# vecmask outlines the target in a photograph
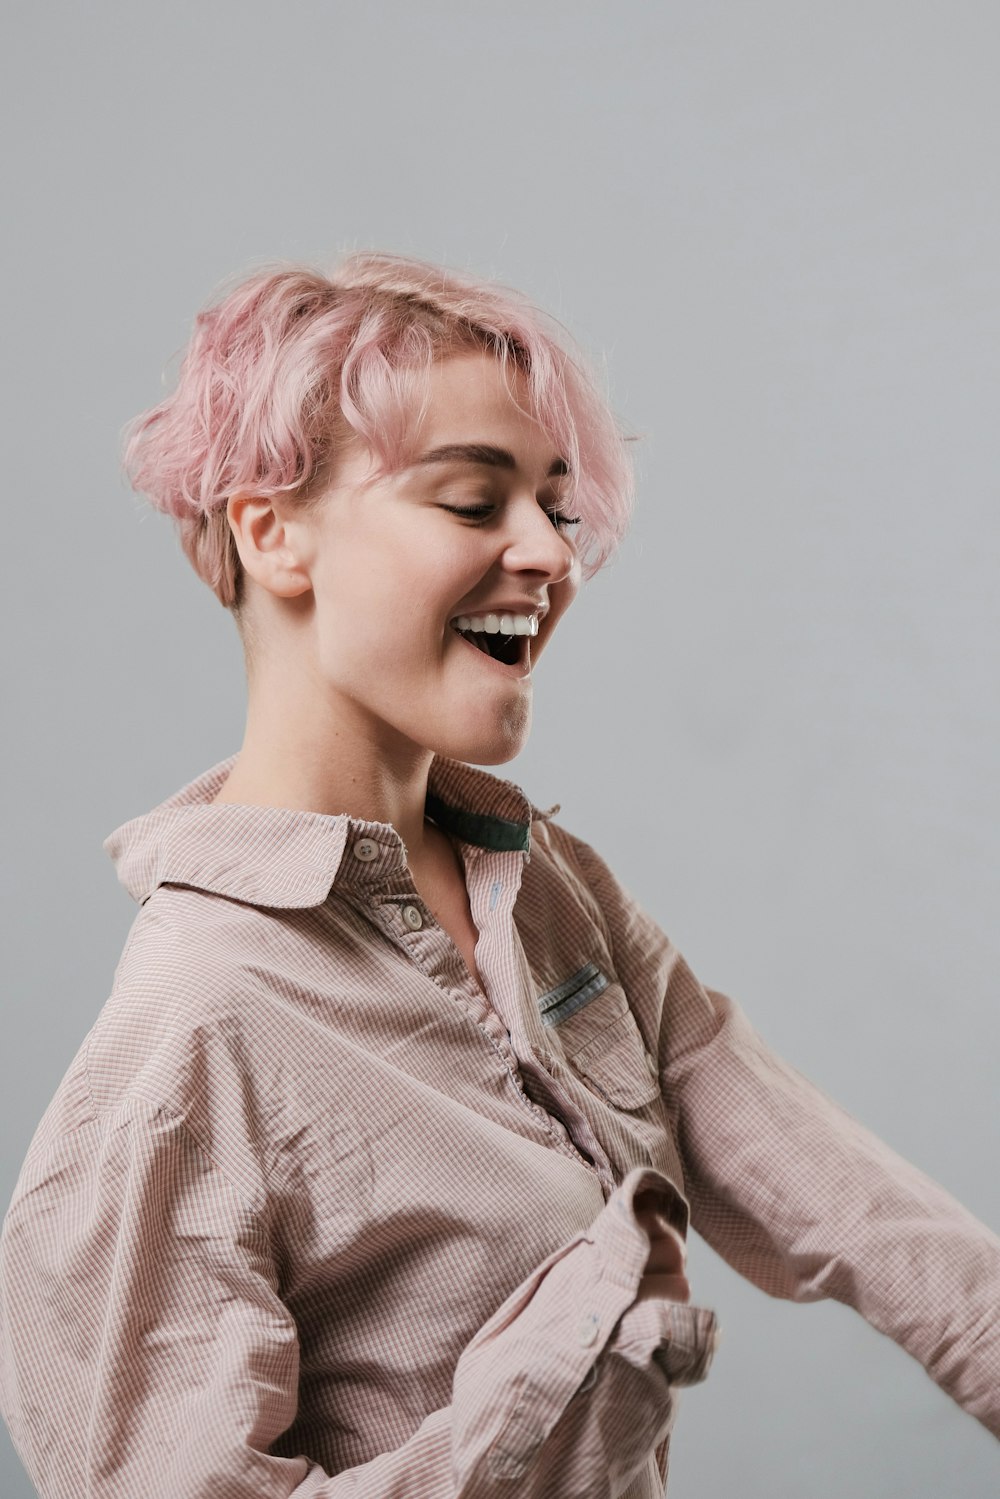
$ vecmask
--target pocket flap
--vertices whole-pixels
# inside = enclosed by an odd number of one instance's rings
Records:
[[[660,1086],[654,1063],[645,1051],[641,1036],[631,1011],[627,1010],[569,1059],[571,1065],[591,1082],[613,1105],[627,1109],[635,1109],[651,1103],[659,1096]]]

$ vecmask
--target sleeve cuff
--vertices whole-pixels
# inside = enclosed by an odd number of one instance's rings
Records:
[[[635,1200],[640,1192],[654,1193],[656,1210],[686,1239],[689,1222],[688,1202],[670,1180],[653,1168],[635,1168],[625,1177],[587,1233],[597,1249],[602,1276],[635,1295],[649,1254],[649,1242],[636,1217]]]
[[[655,1361],[671,1387],[682,1387],[700,1383],[707,1377],[720,1337],[716,1314],[709,1309],[651,1297],[633,1304],[625,1314],[608,1346],[608,1351],[619,1355],[638,1368],[647,1368]]]

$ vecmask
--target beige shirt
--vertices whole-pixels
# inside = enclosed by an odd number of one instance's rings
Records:
[[[710,1310],[635,1297],[649,1248],[632,1201],[647,1186],[682,1233],[690,1222],[737,1270],[770,1293],[798,1300],[837,1297],[907,1348],[954,1398],[1000,1436],[1000,1240],[763,1046],[733,1001],[697,981],[677,949],[591,850],[504,780],[439,756],[432,765],[427,812],[455,841],[465,868],[482,990],[416,891],[395,829],[349,817],[211,801],[237,760],[234,755],[105,840],[123,883],[140,905],[108,1000],[37,1129],[5,1220],[0,1245],[1,1408],[41,1499],[386,1499],[390,1496],[623,1496],[646,1499],[663,1492],[676,1387],[704,1378],[717,1341]]]

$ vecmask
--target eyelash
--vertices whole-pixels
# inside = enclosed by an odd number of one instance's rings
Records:
[[[493,513],[493,507],[486,505],[471,507],[464,507],[442,506],[447,512],[471,519],[482,519]],[[572,526],[580,524],[581,517],[569,518],[556,511],[546,511],[549,517],[557,528],[561,526]]]

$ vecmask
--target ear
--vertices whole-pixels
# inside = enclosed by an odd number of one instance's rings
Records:
[[[227,515],[243,568],[261,586],[280,597],[295,597],[312,587],[309,572],[302,559],[302,529],[276,498],[250,494],[236,494],[227,501]]]

